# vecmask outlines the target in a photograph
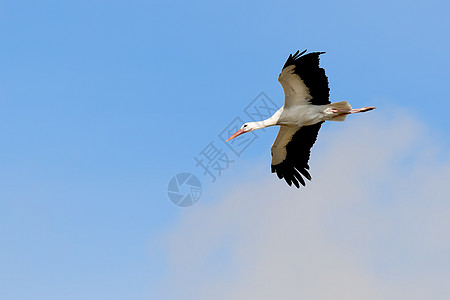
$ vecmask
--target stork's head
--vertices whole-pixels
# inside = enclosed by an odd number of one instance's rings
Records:
[[[244,133],[252,131],[256,129],[258,129],[254,124],[253,122],[251,122],[243,124],[241,128],[235,133],[226,140],[226,142]]]

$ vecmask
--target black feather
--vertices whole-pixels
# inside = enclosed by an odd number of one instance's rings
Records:
[[[277,174],[278,178],[284,178],[289,185],[291,185],[293,181],[297,188],[299,188],[297,180],[305,187],[305,181],[301,175],[311,181],[311,177],[307,169],[309,169],[308,162],[310,158],[310,151],[316,140],[320,129],[323,122],[321,122],[313,125],[301,127],[293,136],[290,142],[286,146],[286,158],[280,163],[276,165],[271,165],[271,172]]]
[[[300,54],[298,50],[294,55],[291,54],[283,67],[283,69],[294,64],[294,73],[300,77],[308,88],[312,99],[309,101],[314,105],[321,105],[330,104],[329,97],[329,86],[328,79],[325,73],[325,70],[319,66],[319,55],[326,53],[324,52],[314,52],[303,55],[307,50],[302,51]]]

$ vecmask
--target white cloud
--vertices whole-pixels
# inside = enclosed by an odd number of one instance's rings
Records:
[[[170,267],[164,277],[160,292],[172,299],[446,299],[450,292],[450,201],[447,194],[450,176],[450,160],[436,152],[440,145],[428,138],[426,128],[412,119],[405,116],[390,120],[366,116],[353,119],[347,124],[327,129],[321,135],[312,157],[311,168],[313,179],[305,189],[288,188],[285,183],[268,172],[264,161],[253,169],[247,179],[216,203],[201,202],[186,211],[176,228],[165,239]]]

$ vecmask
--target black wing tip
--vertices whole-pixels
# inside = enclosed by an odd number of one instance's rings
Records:
[[[296,53],[292,55],[291,53],[290,57],[291,55],[294,60],[296,60],[297,59],[305,53],[307,52],[307,49],[305,49],[305,50],[300,53],[299,54],[300,50],[298,50],[295,52]]]
[[[301,173],[304,177],[310,181],[311,181],[312,178],[308,171],[307,172],[306,168],[302,169],[301,167],[299,170],[296,169],[297,172]]]
[[[271,172],[276,174],[281,180],[283,177],[290,186],[293,182],[295,186],[299,183],[306,187],[305,177],[309,181],[313,180],[309,172],[309,165],[308,163],[310,155],[310,151],[316,140],[323,121],[316,124],[302,127],[295,133],[290,142],[286,146],[287,156],[283,161],[277,164],[271,164]]]
[[[298,60],[305,52],[306,54],[307,49],[306,49],[300,53],[300,52],[298,49],[294,54],[290,54],[284,66],[283,65],[283,69],[288,66],[294,64],[296,60]]]
[[[283,69],[287,67],[288,66],[295,64],[302,56],[312,55],[316,55],[318,56],[327,52],[321,51],[323,52],[312,52],[305,55],[304,55],[307,51],[307,49],[306,49],[301,52],[298,49],[294,54],[290,54],[284,66],[283,65]]]
[[[312,180],[311,176],[308,171],[305,170],[307,169],[302,169],[298,170],[294,167],[288,167],[287,165],[283,165],[283,161],[282,163],[275,165],[271,165],[271,172],[276,174],[279,179],[283,179],[284,178],[286,182],[289,186],[292,186],[292,182],[294,184],[296,188],[300,188],[300,183],[302,186],[306,186],[306,183],[304,179],[305,178],[310,181]]]

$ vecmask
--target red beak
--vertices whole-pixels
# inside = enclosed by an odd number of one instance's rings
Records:
[[[246,132],[242,129],[239,129],[239,130],[227,139],[226,142],[227,142],[232,139],[233,139],[238,136]]]

